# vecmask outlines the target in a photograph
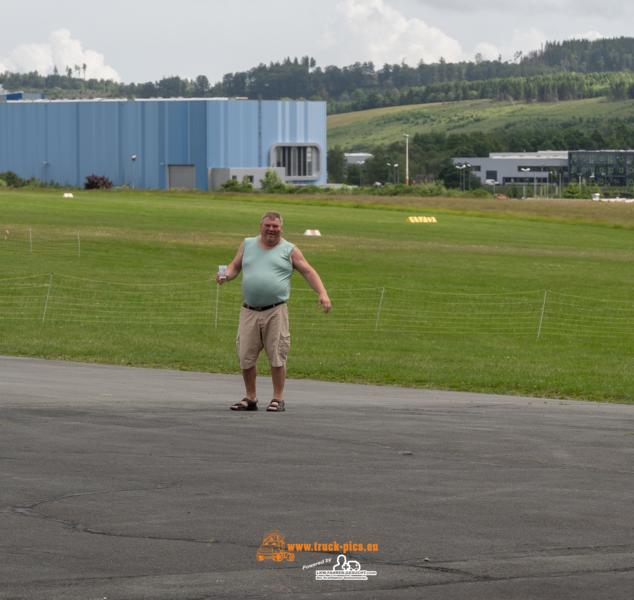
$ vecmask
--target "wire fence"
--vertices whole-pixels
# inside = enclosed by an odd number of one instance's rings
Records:
[[[21,257],[30,255],[35,256],[58,257],[68,258],[72,257],[81,258],[82,250],[82,240],[79,230],[69,235],[67,231],[56,235],[54,232],[49,232],[45,238],[31,227],[18,229],[3,227],[0,231],[0,250],[3,256],[10,256]]]
[[[545,337],[550,335],[601,338],[634,338],[634,303],[630,302],[570,295],[551,290],[532,290],[517,292],[488,294],[445,292],[387,287],[329,289],[334,308],[327,318],[321,318],[313,290],[295,287],[290,305],[293,329],[354,336],[358,332],[397,333],[412,335],[472,335]],[[7,321],[125,325],[198,326],[218,332],[237,329],[242,290],[237,282],[218,287],[212,278],[157,284],[95,280],[57,272],[20,277],[0,279],[0,320]]]
[[[527,336],[539,339],[546,336],[611,339],[634,339],[634,302],[573,295],[551,290],[534,290],[481,294],[477,293],[384,287],[329,289],[334,308],[327,318],[319,318],[315,293],[297,285],[293,291],[290,307],[293,329],[333,335],[349,336],[361,333],[416,335],[460,335]],[[0,321],[8,322],[73,323],[103,325],[195,326],[218,332],[236,329],[241,301],[240,285],[236,282],[218,287],[212,277],[165,283],[118,282],[85,278],[62,273],[43,273],[35,275],[0,279]],[[110,251],[109,245],[89,243],[83,247],[80,233],[47,231],[45,236],[29,227],[1,227],[0,232],[0,257],[7,262],[20,260],[27,256],[61,259],[64,265],[82,261],[82,253],[99,258]]]

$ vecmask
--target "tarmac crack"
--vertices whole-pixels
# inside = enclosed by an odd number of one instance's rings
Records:
[[[149,488],[132,488],[112,490],[86,492],[66,495],[51,499],[44,500],[27,506],[12,506],[9,510],[20,516],[38,519],[59,524],[64,527],[77,532],[108,537],[130,539],[189,543],[211,545],[229,545],[256,550],[258,545],[243,544],[231,541],[203,539],[180,537],[118,533],[93,528],[82,525],[80,522],[47,515],[37,511],[37,507],[71,498],[103,494],[136,491],[151,491],[159,489],[167,489],[175,486],[166,484]]]
[[[439,565],[424,565],[396,562],[378,561],[372,561],[373,564],[412,568],[423,571],[428,571],[463,577],[462,579],[444,582],[437,582],[425,584],[414,584],[410,586],[406,585],[402,587],[421,587],[441,585],[449,585],[464,582],[498,582],[520,580],[524,579],[557,578],[579,575],[585,575],[634,572],[634,566],[599,569],[568,569],[559,571],[527,573],[503,576],[480,574],[468,570]],[[569,556],[573,554],[563,554],[559,555],[549,555],[555,558],[561,556]],[[534,555],[525,555],[521,558],[530,558]],[[504,563],[504,559],[499,559],[500,563]],[[519,558],[517,555],[510,558]],[[400,589],[397,587],[389,589]]]
[[[166,536],[119,533],[102,530],[82,525],[80,522],[51,516],[40,513],[28,507],[11,507],[14,513],[25,517],[34,518],[56,523],[76,532],[115,538],[120,538],[142,540],[164,541],[169,542],[180,542],[209,545],[231,545],[256,550],[258,545],[241,544],[236,542],[227,541]]]

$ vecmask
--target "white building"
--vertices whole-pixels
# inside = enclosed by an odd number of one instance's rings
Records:
[[[512,153],[490,153],[488,157],[459,157],[453,158],[454,165],[459,169],[464,170],[466,178],[470,174],[479,178],[482,184],[508,185],[513,184],[539,184],[559,181],[567,173],[569,162],[569,151],[551,151],[547,151]]]
[[[367,153],[357,152],[359,153],[344,153],[345,160],[346,162],[346,166],[355,165],[362,165],[369,159],[373,158],[373,154]]]

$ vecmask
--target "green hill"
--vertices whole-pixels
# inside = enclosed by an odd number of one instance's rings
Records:
[[[604,97],[562,102],[544,103],[527,103],[485,100],[475,100],[413,105],[381,108],[328,116],[328,133],[329,147],[340,146],[345,149],[360,150],[402,141],[404,132],[410,135],[436,133],[449,134],[473,134],[477,132],[489,133],[516,128],[550,128],[574,123],[578,125],[588,124],[595,128],[603,121],[634,122],[634,100],[611,101]]]

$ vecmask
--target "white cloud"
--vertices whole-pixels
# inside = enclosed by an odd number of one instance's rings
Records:
[[[122,81],[116,70],[105,63],[105,59],[103,55],[93,50],[83,48],[80,41],[71,37],[70,31],[63,29],[59,29],[50,34],[48,43],[38,43],[22,44],[13,49],[6,57],[0,57],[0,71],[23,72],[37,71],[43,75],[53,74],[55,66],[62,75],[69,66],[72,70],[77,65],[81,67],[86,64],[86,78],[109,79],[117,81]]]
[[[547,37],[543,31],[533,27],[529,27],[521,30],[515,29],[509,44],[505,52],[510,53],[520,51],[524,52],[525,54],[531,51],[539,50],[547,41]],[[512,56],[505,56],[505,58],[512,58]]]
[[[478,43],[475,47],[475,53],[479,53],[484,60],[496,60],[498,56],[502,56],[503,60],[514,60],[516,52],[521,52],[525,55],[533,51],[538,50],[544,46],[548,40],[546,34],[542,31],[533,27],[534,28],[518,29],[514,30],[510,38],[506,41],[504,45],[498,45],[485,41]],[[596,40],[605,37],[597,31],[588,31],[588,32],[569,35],[564,39],[579,39]]]
[[[355,60],[371,61],[378,65],[404,62],[415,66],[421,59],[427,62],[435,62],[442,56],[448,61],[461,60],[463,53],[459,43],[439,29],[431,26],[421,19],[407,17],[383,0],[342,0],[337,5],[338,21],[335,35],[330,34],[326,39],[337,40],[337,47],[340,52],[345,52],[352,61],[340,56],[337,62],[349,64]]]
[[[476,45],[475,52],[476,54],[480,54],[483,60],[496,60],[501,53],[501,51],[499,47],[493,44],[486,42],[481,42]]]
[[[575,40],[583,39],[592,41],[604,38],[609,36],[603,36],[600,32],[593,30],[583,33],[579,33],[571,35],[568,39],[577,39]]]
[[[521,52],[525,55],[532,51],[538,50],[546,41],[545,33],[535,28],[526,28],[528,29],[514,30],[510,38],[506,40],[503,45],[499,45],[485,41],[479,42],[475,47],[475,53],[479,53],[484,60],[497,60],[500,55],[503,60],[514,61],[516,52]]]

